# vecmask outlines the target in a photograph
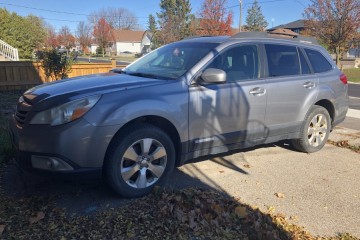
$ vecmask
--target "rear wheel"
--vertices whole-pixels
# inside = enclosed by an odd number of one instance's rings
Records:
[[[173,169],[175,164],[175,152],[173,144],[170,138],[165,132],[158,128],[147,124],[143,124],[134,126],[120,136],[114,143],[111,148],[106,161],[105,170],[106,177],[109,184],[116,192],[125,197],[139,197],[149,193],[155,185],[165,181],[168,176]]]
[[[310,110],[305,119],[300,131],[300,138],[292,140],[292,144],[297,150],[308,153],[319,151],[325,145],[330,133],[331,125],[330,117],[328,111],[324,108],[320,106],[313,106]]]

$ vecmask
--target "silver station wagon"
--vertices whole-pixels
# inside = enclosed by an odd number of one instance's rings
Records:
[[[345,75],[338,69],[326,50],[310,39],[300,37],[291,39],[282,38],[262,33],[240,33],[231,37],[199,37],[187,39],[164,46],[146,55],[123,69],[115,69],[108,73],[67,79],[41,85],[28,90],[21,96],[10,124],[14,144],[18,151],[17,161],[24,169],[39,173],[66,176],[95,174],[103,177],[116,192],[126,197],[138,197],[150,192],[155,185],[170,180],[169,176],[173,168],[182,165],[189,159],[289,139],[296,150],[309,153],[320,150],[325,144],[332,129],[345,119],[348,108],[347,80]]]

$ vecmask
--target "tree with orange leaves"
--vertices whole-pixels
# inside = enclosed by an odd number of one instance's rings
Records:
[[[233,16],[231,11],[227,11],[225,5],[226,7],[227,0],[204,0],[201,7],[200,12],[200,18],[199,29],[197,30],[197,34],[202,35],[232,35],[232,30],[231,26],[233,21]]]
[[[343,53],[347,51],[353,42],[356,42],[356,40],[360,26],[360,4],[359,0],[311,0],[311,3],[309,7],[305,9],[304,15],[307,20],[305,23],[306,33],[316,37],[332,51],[336,54],[336,62],[339,67],[340,63],[340,59]]]
[[[112,29],[111,25],[109,23],[108,24],[104,18],[100,18],[100,19],[94,27],[93,34],[94,37],[97,43],[101,48],[103,53],[103,58],[105,55],[105,51],[104,51],[109,45],[109,43],[115,40]]]

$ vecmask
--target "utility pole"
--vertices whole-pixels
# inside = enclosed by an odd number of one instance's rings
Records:
[[[240,11],[239,24],[239,32],[243,31],[242,30],[242,0],[239,0]]]

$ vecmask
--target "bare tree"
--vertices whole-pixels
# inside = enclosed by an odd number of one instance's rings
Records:
[[[63,45],[67,50],[67,52],[73,47],[75,46],[75,37],[72,35],[70,30],[68,26],[63,26],[60,30],[58,34],[58,40],[59,44]]]
[[[305,26],[309,34],[317,37],[332,51],[336,54],[336,62],[339,67],[340,63],[340,59],[344,52],[348,50],[356,35],[360,27],[360,4],[359,0],[311,0],[310,6],[305,10],[304,15],[308,21],[305,22]]]
[[[91,33],[91,28],[88,24],[84,23],[86,22],[80,21],[77,27],[77,34],[76,32],[77,38],[81,46],[83,51],[87,51],[88,47],[91,43],[92,34]]]
[[[59,46],[57,35],[54,28],[50,25],[46,25],[45,27],[46,31],[46,35],[44,43],[44,46],[48,48],[55,48]]]
[[[89,22],[94,25],[98,23],[101,18],[105,19],[107,23],[109,23],[112,28],[117,29],[121,29],[134,30],[139,28],[138,20],[134,13],[124,8],[108,8],[106,9],[102,9],[98,11],[94,12],[92,12],[88,18]]]

